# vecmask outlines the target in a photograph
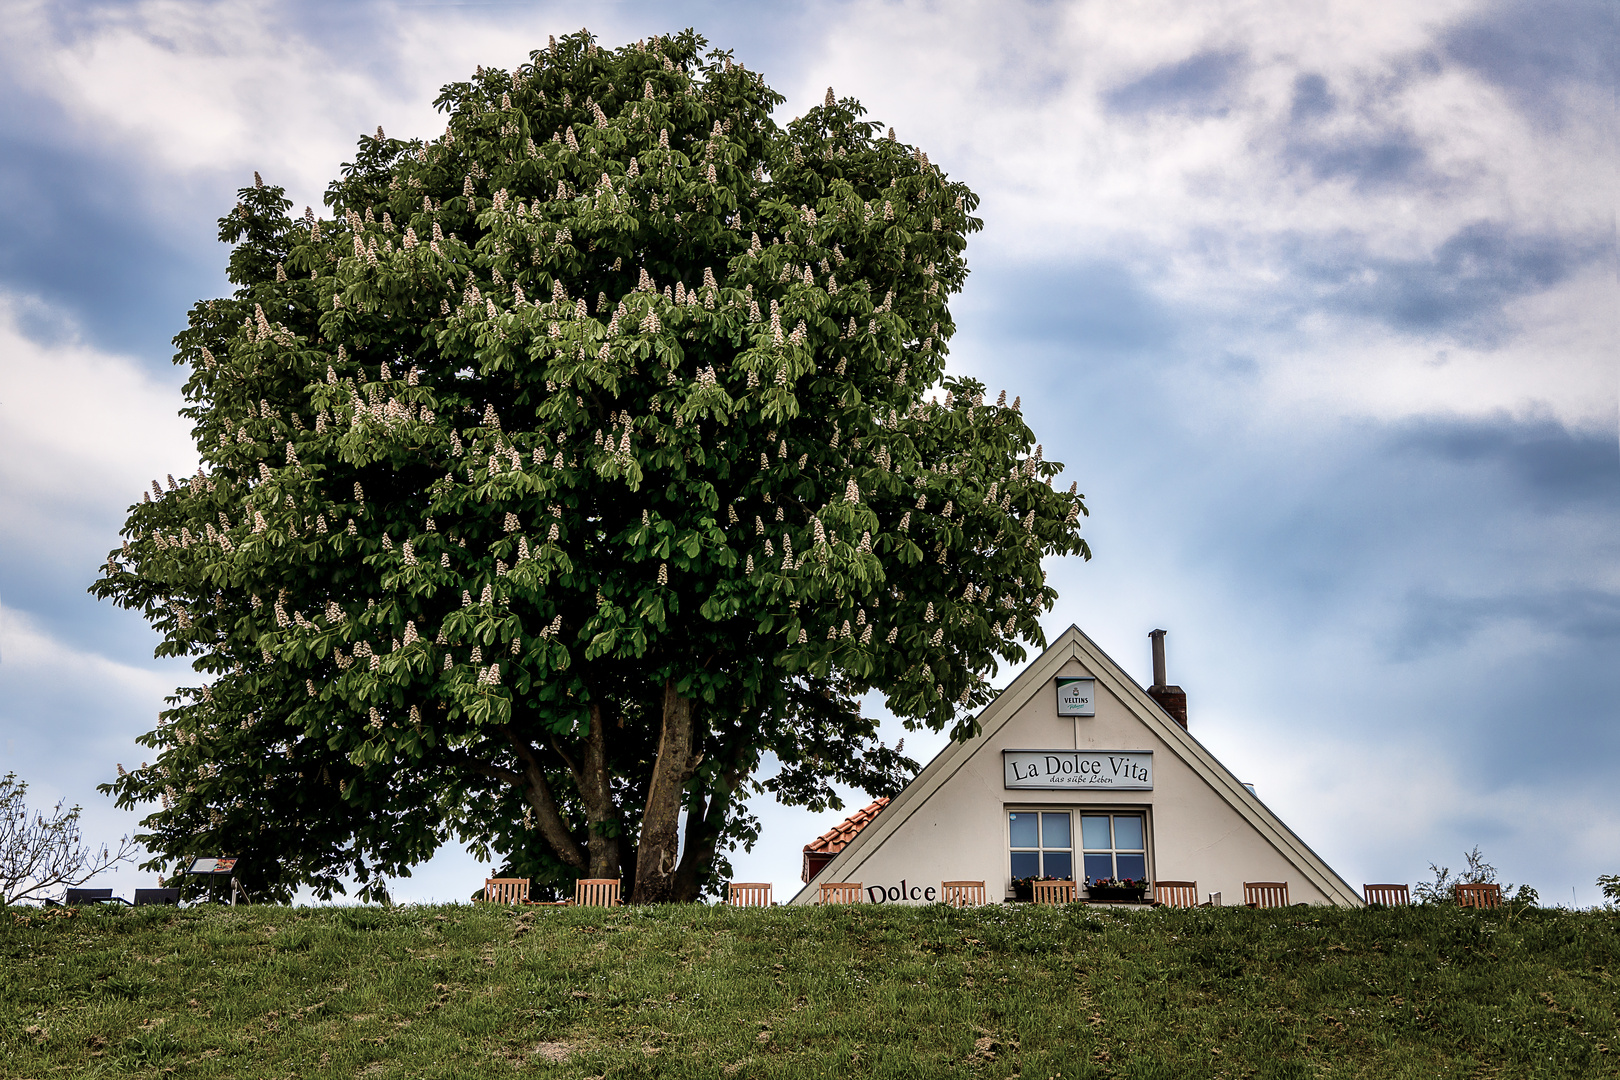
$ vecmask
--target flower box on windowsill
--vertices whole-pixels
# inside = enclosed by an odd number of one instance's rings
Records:
[[[1146,882],[1098,880],[1093,882],[1088,886],[1086,900],[1095,903],[1144,903],[1147,890]]]

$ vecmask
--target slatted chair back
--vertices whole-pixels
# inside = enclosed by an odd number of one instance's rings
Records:
[[[743,907],[771,907],[772,885],[768,883],[745,883],[733,882],[728,885],[727,903],[732,906]]]
[[[862,900],[863,884],[858,882],[830,882],[819,885],[819,903],[825,905],[858,904]]]
[[[1494,909],[1501,905],[1501,889],[1497,883],[1467,883],[1455,885],[1455,896],[1457,904],[1462,907]]]
[[[529,879],[506,879],[492,878],[485,881],[483,895],[484,902],[503,904],[523,904],[527,902],[530,884]]]
[[[1033,902],[1038,905],[1062,905],[1074,902],[1076,886],[1074,880],[1059,880],[1055,881],[1032,881],[1032,894]]]
[[[985,905],[987,901],[984,881],[943,881],[941,888],[941,901],[948,906],[959,908]]]
[[[575,906],[588,907],[613,907],[620,906],[621,879],[579,879],[576,884]]]
[[[1245,906],[1252,908],[1276,908],[1288,906],[1288,882],[1244,882]]]
[[[1363,896],[1367,904],[1391,907],[1410,906],[1410,892],[1407,884],[1364,884]]]
[[[1199,893],[1197,881],[1161,881],[1154,882],[1154,903],[1163,906],[1185,908],[1197,907]]]

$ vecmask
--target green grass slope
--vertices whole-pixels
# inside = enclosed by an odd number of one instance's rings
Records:
[[[454,906],[396,909],[197,908],[56,912],[0,910],[0,1074],[9,1077],[763,1077],[1184,1078],[1610,1077],[1619,1075],[1620,916],[1546,911],[1235,909],[1136,912],[996,906],[964,912],[933,908],[524,910]]]

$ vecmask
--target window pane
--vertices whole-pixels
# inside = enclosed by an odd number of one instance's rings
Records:
[[[1112,846],[1109,827],[1109,817],[1082,815],[1082,835],[1084,848],[1090,850],[1109,850]]]
[[[1113,821],[1116,850],[1143,850],[1143,820],[1138,816],[1116,816]]]
[[[1068,848],[1072,846],[1070,840],[1071,818],[1069,813],[1041,813],[1042,831],[1042,846],[1048,848]]]
[[[1140,854],[1122,854],[1116,856],[1119,877],[1140,880],[1145,879],[1145,856]]]
[[[1009,814],[1010,846],[1016,848],[1034,848],[1039,846],[1038,829],[1038,815],[1032,812],[1023,812]]]
[[[1039,853],[1034,851],[1016,851],[1011,853],[1011,877],[1016,878],[1022,878],[1038,876],[1040,872],[1039,865]]]
[[[1046,875],[1063,879],[1071,879],[1073,865],[1071,853],[1064,851],[1060,852],[1046,851],[1044,855],[1044,871]]]
[[[1084,858],[1084,866],[1085,876],[1088,880],[1105,879],[1113,876],[1113,859],[1111,855],[1103,854],[1086,854]]]

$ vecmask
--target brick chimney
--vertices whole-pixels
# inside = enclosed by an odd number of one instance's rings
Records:
[[[1186,695],[1181,687],[1167,683],[1164,639],[1168,631],[1155,628],[1149,635],[1151,639],[1154,682],[1147,692],[1171,718],[1175,720],[1184,730],[1188,728]]]

